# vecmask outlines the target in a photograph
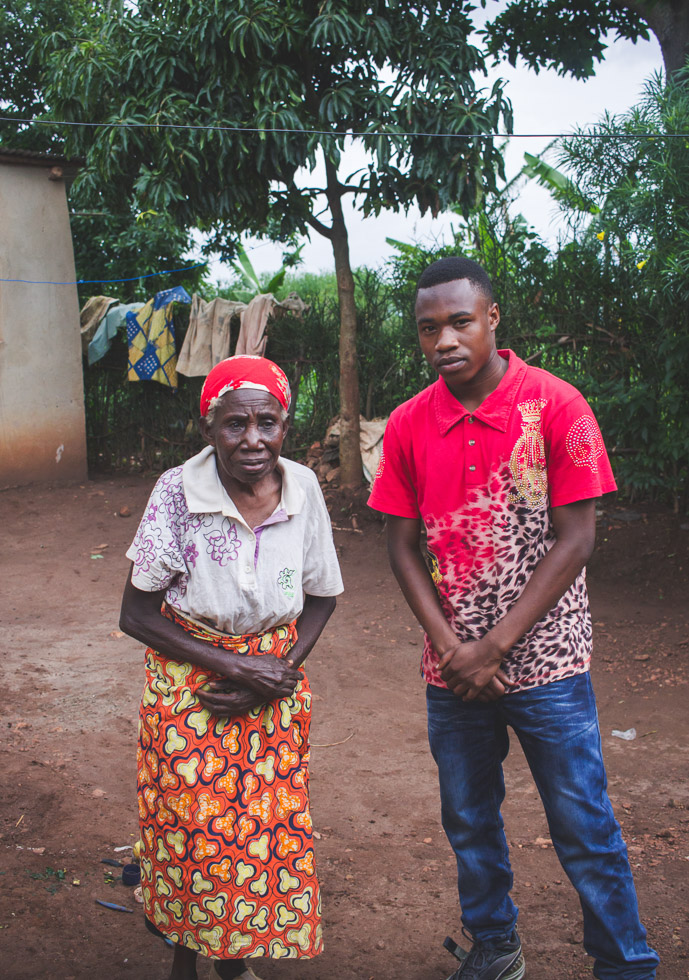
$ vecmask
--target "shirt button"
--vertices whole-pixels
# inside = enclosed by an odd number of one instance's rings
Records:
[[[248,563],[245,567],[245,571],[248,573],[252,572],[251,571],[251,567]]]
[[[473,424],[474,420],[474,419],[472,416],[468,416],[467,419],[468,423]]]
[[[473,446],[477,443],[476,442],[474,439],[470,439],[468,443],[470,447],[471,446]]]
[[[476,466],[474,465],[470,465],[469,468],[470,471],[473,472],[476,470]]]

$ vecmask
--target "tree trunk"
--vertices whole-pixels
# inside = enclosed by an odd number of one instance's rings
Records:
[[[354,299],[354,281],[350,263],[348,237],[342,210],[342,189],[337,179],[335,167],[326,158],[327,196],[332,218],[331,239],[334,256],[340,311],[339,357],[340,361],[340,481],[342,486],[352,487],[361,485],[363,476],[360,447],[359,400],[359,386],[357,356],[357,334],[356,311]]]
[[[373,378],[371,378],[368,383],[366,395],[365,411],[364,414],[365,418],[369,420],[373,418],[373,392],[375,383]]]
[[[287,448],[291,449],[293,445],[294,433],[295,433],[294,422],[298,400],[300,386],[303,370],[303,362],[304,352],[300,346],[299,353],[299,357],[295,364],[295,370],[293,379],[290,384],[291,392],[291,402],[288,415],[290,424],[285,441]]]
[[[632,10],[641,15],[657,38],[660,46],[667,78],[685,65],[689,54],[689,6],[685,0],[631,0],[612,0],[613,4],[619,8]]]

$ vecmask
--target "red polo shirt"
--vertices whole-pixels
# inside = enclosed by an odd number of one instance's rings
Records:
[[[383,453],[369,501],[370,506],[387,514],[423,520],[427,533],[430,568],[446,617],[461,640],[478,640],[508,611],[522,592],[535,567],[554,542],[550,508],[600,496],[616,487],[599,428],[586,400],[574,387],[541,369],[529,366],[509,350],[498,352],[510,363],[498,386],[473,413],[466,410],[441,379],[393,411],[386,428]],[[584,570],[559,601],[512,649],[502,665],[518,690],[534,687],[587,671],[593,639]],[[437,668],[438,656],[426,638],[421,670],[427,682],[445,687]]]

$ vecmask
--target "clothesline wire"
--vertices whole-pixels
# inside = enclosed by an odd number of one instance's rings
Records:
[[[30,125],[66,126],[87,128],[134,129],[140,128],[245,133],[269,135],[274,134],[354,138],[368,139],[382,136],[395,137],[449,138],[462,140],[481,139],[560,139],[575,138],[623,140],[650,139],[689,139],[689,133],[645,133],[631,134],[594,132],[544,133],[526,133],[476,132],[468,134],[419,132],[339,131],[289,128],[265,128],[228,125],[148,122],[94,122],[21,118],[0,116],[0,122],[9,122]]]
[[[124,282],[138,281],[144,279],[188,271],[208,265],[208,261],[202,261],[189,266],[170,270],[162,270],[152,273],[117,279],[109,279],[62,281],[31,280],[15,278],[0,278],[0,283],[17,283],[41,285],[58,285],[65,286],[89,284],[112,284]],[[247,252],[255,251],[261,248],[271,246],[273,242],[265,242],[257,245],[244,247]]]
[[[326,130],[313,130],[289,128],[265,128],[236,126],[149,122],[105,123],[59,120],[46,120],[0,116],[0,121],[29,125],[70,126],[74,127],[122,129],[147,128],[198,131],[212,131],[263,134],[309,135],[354,138],[377,138],[383,135],[408,137],[470,139],[559,139],[577,137],[592,139],[689,139],[689,133],[658,134],[654,133],[631,134],[593,133],[476,133],[468,134],[413,132],[394,133],[366,132],[341,132]],[[101,280],[49,281],[6,278],[0,278],[0,282],[39,285],[64,285],[109,284],[133,281],[188,271],[204,266],[208,262],[201,262],[190,266],[119,279]]]
[[[189,271],[207,265],[207,260],[185,267],[169,270],[163,270],[156,272],[130,277],[118,279],[74,280],[76,281],[46,281],[8,278],[0,278],[0,282],[11,283],[38,284],[67,286],[89,284],[111,284],[125,282],[137,281],[157,276],[170,275],[174,273]]]

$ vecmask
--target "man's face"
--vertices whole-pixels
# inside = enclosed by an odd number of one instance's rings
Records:
[[[418,291],[415,309],[421,349],[430,364],[446,382],[450,390],[461,390],[478,376],[496,351],[495,331],[500,320],[498,304],[492,302],[468,279],[458,279]]]

